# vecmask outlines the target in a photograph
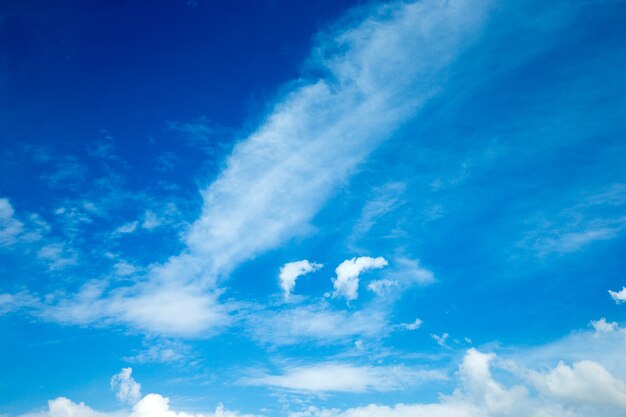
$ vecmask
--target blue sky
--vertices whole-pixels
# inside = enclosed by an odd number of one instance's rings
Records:
[[[626,59],[625,2],[617,0],[471,2],[467,0],[375,1],[208,1],[52,3],[38,0],[2,5],[0,16],[0,417],[43,417],[371,417],[622,416],[626,411],[626,255]]]

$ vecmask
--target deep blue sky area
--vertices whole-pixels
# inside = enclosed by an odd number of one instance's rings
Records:
[[[25,1],[0,2],[0,417],[618,417],[626,414],[626,139],[626,3],[622,0],[539,0],[251,1],[176,0],[158,1]]]

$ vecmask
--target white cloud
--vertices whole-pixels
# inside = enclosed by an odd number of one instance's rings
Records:
[[[545,372],[521,369],[521,373],[525,375],[508,386],[494,378],[492,371],[495,362],[501,359],[494,354],[483,353],[474,349],[469,349],[459,367],[457,388],[452,395],[440,397],[440,401],[432,403],[398,404],[390,406],[371,404],[367,406],[347,409],[323,409],[313,406],[299,412],[291,412],[289,417],[505,417],[586,417],[593,416],[614,417],[622,416],[626,410],[626,384],[612,375],[600,364],[590,361],[574,363],[571,367],[561,364]],[[507,381],[516,378],[514,374],[508,376]],[[519,363],[513,367],[519,368]]]
[[[287,263],[280,268],[279,279],[281,288],[283,289],[285,299],[288,299],[295,286],[297,278],[301,276],[321,269],[324,265],[317,263],[312,263],[307,260],[298,261]]]
[[[343,297],[348,301],[356,299],[358,295],[359,276],[362,272],[373,269],[381,269],[389,263],[382,257],[373,258],[369,257],[359,257],[343,261],[335,270],[337,276],[333,281],[334,292],[332,297]]]
[[[123,359],[132,363],[167,363],[187,361],[192,358],[191,349],[185,345],[175,341],[160,341],[155,343],[151,341],[149,346],[144,350],[132,356],[126,357]]]
[[[129,234],[135,232],[138,226],[139,222],[137,221],[134,221],[127,223],[117,228],[114,232],[114,234]]]
[[[419,329],[423,323],[422,319],[416,318],[413,322],[409,323],[401,323],[400,326],[403,329],[411,331]]]
[[[323,344],[339,343],[354,337],[376,337],[384,335],[388,330],[387,320],[382,312],[374,310],[364,310],[353,312],[332,309],[325,305],[313,305],[311,306],[300,306],[273,312],[257,313],[249,316],[249,327],[255,339],[267,344],[287,345],[313,342]]]
[[[439,346],[443,347],[447,347],[447,340],[449,339],[449,335],[448,333],[444,333],[440,335],[435,334],[431,334],[431,336],[436,342]]]
[[[596,333],[607,333],[614,332],[619,329],[618,323],[614,322],[607,322],[605,318],[603,317],[599,319],[599,320],[590,322],[590,325],[595,329]]]
[[[531,379],[537,389],[545,395],[564,400],[569,403],[593,405],[608,407],[614,407],[626,412],[626,383],[614,377],[600,364],[596,362],[586,360],[574,363],[571,367],[561,363],[546,373],[531,372]]]
[[[398,281],[391,280],[387,279],[382,279],[380,280],[376,280],[372,281],[368,284],[367,288],[374,293],[379,296],[384,296],[395,287],[399,285]]]
[[[65,397],[61,397],[48,401],[48,410],[24,414],[17,417],[255,417],[255,415],[236,412],[225,410],[223,405],[219,404],[213,412],[191,413],[171,409],[168,398],[158,394],[152,393],[139,399],[139,385],[131,377],[129,368],[125,368],[121,373],[116,375],[120,380],[111,381],[118,389],[126,384],[128,390],[120,399],[125,401],[130,398],[134,404],[131,410],[122,410],[110,412],[98,412],[83,403],[76,403]]]
[[[623,287],[622,290],[616,292],[611,290],[608,291],[613,300],[617,303],[615,304],[620,304],[626,302],[626,287]]]
[[[137,267],[125,261],[120,261],[116,263],[115,263],[113,267],[116,275],[124,277],[127,276],[134,274],[138,270]]]
[[[45,319],[68,324],[91,325],[102,325],[121,322],[147,333],[183,337],[195,337],[208,336],[221,327],[229,324],[228,309],[229,307],[216,301],[219,294],[204,291],[201,287],[190,285],[155,285],[151,283],[119,288],[106,292],[106,282],[89,282],[76,295],[48,303],[39,304],[38,313]]]
[[[160,226],[162,222],[160,218],[152,211],[151,210],[147,210],[144,215],[144,218],[141,224],[141,227],[145,229],[150,230],[154,229]]]
[[[124,368],[117,374],[112,377],[110,383],[111,387],[116,393],[116,398],[120,401],[131,405],[137,403],[141,397],[141,385],[134,380],[132,376],[132,368],[128,367],[129,368]]]
[[[242,379],[240,383],[247,385],[253,385],[268,386],[296,391],[311,392],[347,392],[358,393],[374,391],[383,392],[387,391],[404,390],[426,381],[439,380],[445,379],[445,375],[436,371],[416,370],[398,366],[357,366],[339,363],[323,363],[314,365],[289,368],[281,375],[266,375]]]
[[[9,200],[5,198],[0,198],[0,246],[9,246],[17,242],[19,236],[24,230],[24,224],[14,217],[14,210]]]
[[[436,2],[396,3],[372,8],[368,18],[352,27],[343,27],[323,38],[310,63],[327,75],[323,78],[311,81],[303,80],[278,103],[262,125],[235,148],[218,178],[203,192],[204,204],[201,216],[192,226],[186,240],[191,252],[203,259],[214,274],[224,274],[240,263],[307,231],[311,219],[333,193],[377,146],[390,137],[439,91],[445,82],[442,72],[468,44],[485,17],[486,5],[460,1],[453,4]]]
[[[435,282],[435,276],[433,272],[423,267],[418,259],[406,257],[397,257],[391,263],[391,268],[386,270],[383,274],[384,278],[379,280],[373,280],[368,285],[368,289],[372,291],[379,296],[396,296],[400,294],[404,291],[416,285],[427,285]]]
[[[359,218],[353,227],[349,241],[354,242],[369,232],[376,223],[378,219],[392,211],[402,203],[400,198],[405,191],[406,185],[402,183],[393,182],[377,188],[373,192],[373,196],[365,205],[362,210]]]
[[[391,269],[385,273],[385,278],[398,282],[401,288],[407,288],[416,284],[421,285],[425,285],[433,283],[436,280],[433,272],[423,267],[418,259],[406,257],[398,257],[393,260]]]
[[[78,264],[78,259],[76,254],[63,243],[50,243],[40,248],[37,254],[37,257],[47,262],[50,269],[53,270],[61,269],[68,266]]]
[[[372,6],[362,21],[346,20],[347,24],[321,36],[308,62],[322,78],[297,80],[283,97],[279,99],[260,126],[234,148],[216,179],[202,191],[203,204],[201,213],[183,238],[185,249],[148,274],[149,283],[107,294],[95,300],[100,316],[84,311],[82,315],[91,317],[90,323],[124,323],[142,331],[173,334],[205,334],[211,327],[224,324],[224,308],[218,301],[216,283],[240,264],[311,230],[311,221],[315,215],[367,157],[382,143],[391,137],[441,91],[446,82],[446,71],[476,38],[486,17],[487,3],[461,0],[453,2],[421,1],[412,3],[398,2]],[[87,305],[70,306],[74,299],[69,298],[49,308],[87,310]],[[118,233],[133,232],[139,223],[133,222],[119,228]],[[342,293],[355,297],[351,288],[340,286]],[[47,316],[68,317],[53,312]]]
[[[20,415],[19,417],[255,417],[255,415],[249,414],[243,414],[236,412],[225,410],[222,405],[218,405],[214,412],[192,413],[172,410],[169,403],[169,399],[158,394],[151,393],[145,396],[134,405],[131,411],[98,412],[83,403],[75,403],[68,399],[63,397],[48,401],[48,409],[40,412]]]

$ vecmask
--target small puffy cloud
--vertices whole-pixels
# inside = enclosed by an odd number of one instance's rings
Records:
[[[343,297],[348,301],[356,299],[358,295],[359,276],[362,272],[373,269],[380,269],[388,265],[387,260],[382,257],[373,258],[369,257],[359,257],[343,261],[335,270],[337,276],[333,281],[334,290],[333,297]]]
[[[417,318],[412,322],[410,323],[401,323],[400,326],[403,329],[411,331],[419,329],[423,323],[421,319]]]
[[[615,304],[620,304],[626,302],[626,287],[623,287],[622,290],[616,292],[611,290],[608,291],[613,300],[617,303]]]
[[[285,299],[288,299],[295,286],[296,281],[299,277],[309,273],[314,272],[322,268],[324,265],[317,263],[312,263],[307,260],[298,261],[287,263],[280,268],[279,279],[280,285],[284,293]]]
[[[351,392],[355,393],[376,391],[381,392],[406,389],[427,381],[445,379],[445,375],[436,371],[415,370],[399,366],[357,366],[339,363],[323,363],[307,366],[290,368],[280,375],[265,375],[258,377],[242,379],[240,383],[248,385],[268,386],[296,391],[317,392]]]
[[[132,378],[132,368],[128,367],[129,368],[124,368],[117,374],[112,377],[110,383],[111,387],[116,393],[116,398],[123,403],[134,404],[140,400],[141,396],[141,385]]]
[[[127,223],[117,228],[114,232],[115,235],[129,234],[135,232],[140,222],[136,221],[132,221],[132,222]]]
[[[431,334],[431,336],[436,342],[436,343],[442,347],[446,347],[447,345],[447,340],[449,339],[449,335],[448,333],[444,333],[440,335],[435,334]]]
[[[618,323],[614,322],[607,322],[605,318],[603,317],[596,321],[592,321],[589,323],[594,329],[598,333],[609,333],[614,332],[619,329]]]

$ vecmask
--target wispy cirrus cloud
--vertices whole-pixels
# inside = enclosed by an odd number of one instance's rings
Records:
[[[89,324],[108,322],[123,323],[144,331],[205,335],[222,320],[225,309],[217,301],[220,292],[214,288],[218,279],[226,276],[240,264],[307,232],[313,217],[374,149],[391,137],[445,86],[447,69],[474,39],[486,16],[489,3],[474,4],[468,1],[449,3],[428,1],[409,3],[401,2],[371,6],[361,18],[349,20],[320,37],[308,64],[320,78],[303,78],[292,84],[285,95],[280,98],[260,126],[234,148],[216,179],[202,191],[203,205],[201,214],[189,228],[183,239],[186,250],[149,272],[145,282],[133,287],[116,289],[88,299],[88,306],[80,295],[63,299],[46,307],[48,317]],[[205,126],[186,126],[182,129],[194,133],[207,134]],[[186,308],[186,315],[160,313]]]
[[[430,381],[446,379],[446,375],[438,371],[412,369],[400,366],[358,366],[349,364],[329,362],[288,368],[278,375],[271,374],[245,378],[240,380],[239,384],[250,385],[267,386],[295,391],[319,393],[332,392],[348,392],[357,393],[377,391],[381,392],[401,390],[405,390]]]

